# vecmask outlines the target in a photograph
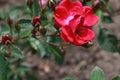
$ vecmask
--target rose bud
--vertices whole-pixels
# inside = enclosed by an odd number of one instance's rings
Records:
[[[7,22],[10,26],[10,28],[13,22],[11,18],[9,17],[8,16]]]
[[[48,6],[49,7],[53,9],[54,10],[55,10],[56,2],[56,0],[50,0]]]
[[[98,9],[100,6],[100,1],[99,0],[95,0],[92,5],[92,7],[94,11]]]
[[[37,16],[33,17],[33,18],[31,22],[34,27],[39,27],[41,23],[41,18]]]
[[[44,6],[47,4],[47,0],[39,0],[39,5]]]
[[[3,35],[2,38],[2,43],[3,45],[7,45],[11,43],[12,42],[12,38],[8,35]]]
[[[33,4],[33,0],[27,0],[27,4],[28,6],[32,6]]]

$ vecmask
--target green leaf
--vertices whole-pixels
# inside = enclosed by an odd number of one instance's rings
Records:
[[[27,7],[25,6],[18,6],[14,7],[14,8],[10,10],[9,15],[11,19],[13,19],[17,18],[20,14],[20,12],[24,12],[27,11]]]
[[[18,21],[18,23],[22,29],[28,29],[29,30],[33,28],[32,23],[31,25],[31,20],[27,19],[22,19]]]
[[[0,9],[0,20],[2,20],[4,15],[3,16],[3,11],[4,10]]]
[[[108,1],[110,0],[101,0],[104,1],[106,3],[110,2]]]
[[[75,80],[72,78],[65,78],[62,80]]]
[[[48,18],[45,16],[48,16],[44,14],[44,15],[41,16],[42,23],[40,24],[44,26],[45,26],[49,24],[48,22]]]
[[[97,16],[99,16],[99,22],[100,24],[103,20],[103,11],[101,10],[97,10],[96,13]]]
[[[60,65],[62,65],[64,61],[64,54],[62,54],[59,48],[54,46],[51,46],[50,44],[49,50],[50,48],[53,53],[55,57],[55,61]]]
[[[112,13],[110,14],[115,14],[115,11],[111,6],[107,5],[107,8],[108,12]]]
[[[21,19],[21,21],[20,19],[18,23],[20,24],[31,23],[31,20],[23,19]]]
[[[120,80],[120,76],[118,76],[112,79],[113,80]]]
[[[19,75],[14,75],[12,80],[22,80],[22,77],[18,76]]]
[[[98,39],[100,45],[104,50],[113,52],[117,52],[118,51],[117,48],[118,41],[116,37],[113,35],[109,34],[108,30],[106,28],[102,28],[104,29],[101,29],[99,34]]]
[[[43,57],[47,54],[49,53],[47,49],[48,48],[46,44],[43,43],[38,41],[38,40],[34,38],[30,38],[29,41],[30,39],[30,43],[33,48],[38,52],[40,57],[42,58]]]
[[[7,60],[6,60],[3,52],[1,50],[0,53],[0,80],[7,80],[7,72],[8,64]]]
[[[15,57],[20,58],[20,59],[24,58],[24,54],[22,53],[22,49],[21,51],[18,47],[14,46],[12,46],[12,56]]]
[[[33,5],[33,10],[34,16],[38,16],[40,14],[40,10],[38,2],[38,0],[34,0]]]
[[[24,11],[27,9],[27,6],[17,6],[13,8],[12,7],[11,12],[13,10]]]
[[[58,43],[61,44],[62,44],[63,41],[62,40],[60,37],[61,36],[54,36],[56,37],[51,37],[50,43],[51,42],[58,44]]]
[[[103,22],[108,23],[113,23],[113,19],[109,16],[103,16]]]
[[[25,66],[21,66],[17,68],[16,70],[19,74],[21,76],[27,75],[26,74],[29,70],[30,72],[30,68],[29,68]]]
[[[28,75],[28,79],[26,80],[39,80],[35,77],[37,76],[32,75]]]
[[[101,5],[102,7],[106,7],[107,3],[108,5],[109,0],[101,0]]]
[[[31,36],[31,31],[28,29],[25,29],[21,30],[20,34],[20,38],[28,37]]]
[[[9,69],[8,68],[7,76],[7,80],[9,80],[12,75],[14,75],[14,71]]]
[[[14,10],[10,12],[9,15],[11,19],[14,19],[18,17],[19,16],[19,12],[16,10]]]
[[[61,53],[60,49],[57,47],[44,43],[40,42],[37,40],[33,38],[28,39],[30,40],[30,43],[33,48],[38,52],[41,58],[45,56],[46,55],[48,55],[49,56],[51,52],[54,54],[56,62],[60,65],[63,63],[64,59],[64,55],[62,54]]]
[[[98,67],[95,67],[92,71],[90,76],[90,80],[105,80],[105,76],[103,70]]]
[[[45,46],[47,45],[41,42],[39,42],[39,51],[38,49],[39,54],[41,57],[41,58],[45,56],[47,53],[47,48],[46,50],[47,47]]]

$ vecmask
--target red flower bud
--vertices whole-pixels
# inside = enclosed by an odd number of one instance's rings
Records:
[[[33,4],[33,0],[27,0],[27,4],[28,6],[32,6]]]
[[[8,16],[7,22],[10,26],[13,22],[11,18],[9,17]]]
[[[39,0],[39,5],[44,6],[47,4],[47,0]]]
[[[3,35],[2,38],[2,43],[3,45],[11,43],[12,39],[9,35]]]
[[[56,4],[56,0],[50,0],[48,6],[52,8],[54,10],[55,10]]]
[[[31,22],[33,26],[35,26],[36,28],[36,26],[41,24],[41,18],[36,16],[34,18],[33,16],[32,22]]]
[[[100,4],[100,1],[99,0],[95,0],[92,5],[92,7],[94,11],[99,8]]]

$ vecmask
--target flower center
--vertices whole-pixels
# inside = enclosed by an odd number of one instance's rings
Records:
[[[66,24],[69,24],[69,21],[73,19],[75,17],[73,16],[69,16],[65,21]]]
[[[84,29],[80,28],[81,29],[77,29],[76,32],[76,36],[81,36],[82,37],[87,35],[87,33]]]

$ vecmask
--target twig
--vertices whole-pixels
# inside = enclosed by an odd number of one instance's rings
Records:
[[[53,46],[60,47],[62,45],[53,43],[52,42],[44,41],[40,39],[38,39],[39,41],[45,43]]]

